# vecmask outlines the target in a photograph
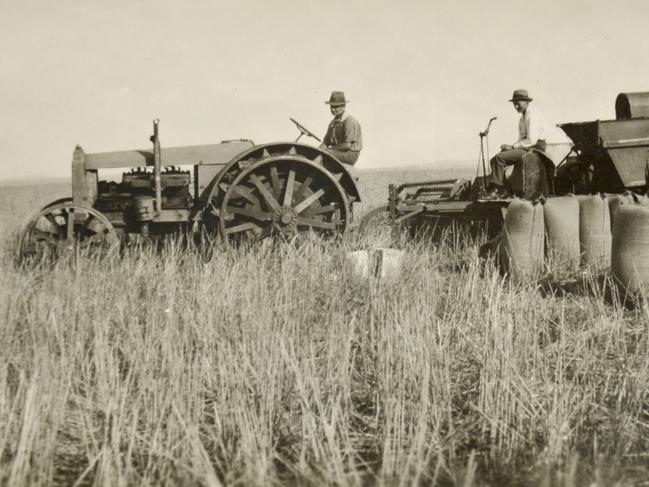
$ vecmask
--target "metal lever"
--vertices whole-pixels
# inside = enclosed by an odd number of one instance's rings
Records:
[[[485,130],[485,131],[479,133],[480,136],[482,137],[486,137],[489,133],[490,127],[493,121],[497,120],[497,117],[491,117]]]
[[[489,119],[486,129],[482,132],[479,133],[480,139],[480,154],[478,164],[478,168],[477,173],[479,172],[480,164],[481,163],[483,171],[483,177],[481,183],[482,194],[486,194],[487,187],[485,182],[487,177],[486,166],[486,160],[484,159],[489,159],[488,148],[488,141],[487,137],[489,133],[490,128],[493,121],[497,120],[497,117],[493,117]],[[486,155],[485,152],[485,139],[487,139],[486,148]]]
[[[153,122],[154,133],[151,137],[153,144],[154,166],[154,178],[155,192],[156,210],[159,214],[162,208],[161,185],[161,152],[158,129],[159,119],[154,119]]]

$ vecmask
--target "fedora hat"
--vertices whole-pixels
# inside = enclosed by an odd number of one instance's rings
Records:
[[[344,105],[348,102],[345,98],[344,92],[340,91],[333,91],[331,94],[329,101],[326,101],[325,103],[332,106],[339,106]]]
[[[529,97],[528,91],[523,89],[519,89],[514,91],[512,97],[513,98],[508,101],[512,102],[521,101],[532,101],[532,97]]]

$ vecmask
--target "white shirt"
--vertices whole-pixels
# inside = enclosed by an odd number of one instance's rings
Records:
[[[546,131],[545,122],[541,114],[534,109],[531,105],[528,105],[525,112],[521,117],[519,123],[519,138],[513,145],[514,148],[527,148],[535,145],[538,140],[545,140],[546,136]]]

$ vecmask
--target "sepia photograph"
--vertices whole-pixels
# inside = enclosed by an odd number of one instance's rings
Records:
[[[0,9],[0,277],[0,484],[10,486],[555,486],[568,487],[649,486],[649,68],[648,3],[644,0],[551,0],[523,3],[512,0],[237,0],[1,0]]]

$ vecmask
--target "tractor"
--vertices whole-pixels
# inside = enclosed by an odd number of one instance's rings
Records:
[[[159,238],[179,231],[211,236],[233,245],[276,237],[287,239],[310,233],[333,238],[341,236],[351,225],[353,205],[361,199],[351,169],[325,150],[298,141],[303,135],[321,140],[300,123],[291,118],[300,133],[293,142],[277,142],[258,145],[248,139],[226,140],[216,144],[163,148],[159,136],[159,120],[154,120],[151,148],[87,154],[79,145],[74,149],[71,166],[71,197],[55,201],[37,210],[30,216],[19,237],[18,255],[19,261],[43,259],[46,255],[57,256],[62,249],[113,246],[131,238]],[[100,172],[124,169],[119,180],[100,179]]]

